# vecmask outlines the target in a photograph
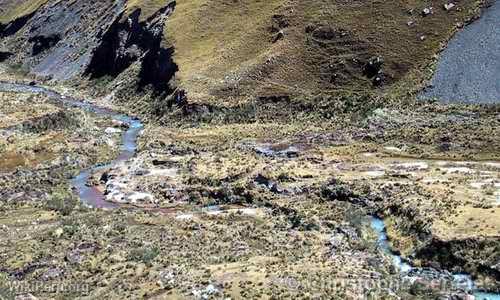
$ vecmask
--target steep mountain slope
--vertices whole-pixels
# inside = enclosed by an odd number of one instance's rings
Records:
[[[0,51],[14,53],[11,62],[23,62],[25,72],[60,80],[66,80],[84,77],[113,79],[139,61],[140,66],[124,78],[138,77],[142,85],[152,84],[155,89],[166,93],[162,96],[173,95],[177,85],[186,91],[190,102],[230,105],[264,97],[290,97],[308,98],[321,93],[372,93],[375,86],[389,86],[401,80],[419,83],[425,78],[423,71],[455,30],[471,17],[477,14],[479,1],[461,1],[452,9],[444,9],[445,1],[370,1],[320,0],[312,1],[278,0],[267,1],[187,0],[175,2],[152,0],[125,0],[89,2],[83,1],[23,1],[3,0],[0,20],[3,38]],[[374,69],[367,71],[367,64],[375,58],[380,58]]]
[[[500,107],[419,100],[415,94],[430,76],[437,53],[461,23],[475,16],[484,1],[446,0],[53,0],[0,0],[0,297],[31,299],[306,299],[317,298],[352,299],[472,299],[478,290],[499,293],[500,283]]]
[[[442,7],[448,1],[287,1],[283,0],[265,1],[234,1],[214,0],[210,1],[181,1],[167,26],[167,36],[172,38],[176,47],[175,59],[180,66],[179,79],[192,97],[226,99],[229,95],[240,99],[242,95],[266,95],[297,94],[303,96],[321,92],[356,91],[371,91],[373,77],[363,75],[363,68],[370,59],[379,56],[385,61],[382,70],[384,84],[390,84],[402,79],[410,73],[420,71],[431,62],[433,56],[450,36],[458,23],[474,13],[470,10],[478,4],[473,1],[461,1],[457,9],[447,11]],[[433,7],[432,14],[423,17],[423,9]]]

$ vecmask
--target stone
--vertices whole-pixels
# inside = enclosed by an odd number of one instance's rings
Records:
[[[456,5],[453,3],[446,3],[448,4],[444,4],[444,6],[443,6],[446,11],[449,11],[453,9]]]
[[[42,280],[47,281],[52,280],[58,278],[62,276],[64,272],[61,269],[57,268],[51,268],[45,272],[41,277]]]
[[[142,192],[134,192],[129,195],[126,196],[126,200],[131,203],[145,203],[143,202],[149,203],[153,202],[153,197],[151,194]]]
[[[433,14],[433,7],[427,7],[423,9],[422,12],[422,16],[424,16],[424,17],[429,15],[432,14]]]
[[[81,251],[74,250],[72,251],[66,255],[66,260],[72,264],[81,264],[85,259],[85,257],[79,252]]]
[[[255,146],[254,150],[257,154],[270,157],[279,157],[277,156],[283,157],[294,158],[299,156],[299,154],[300,150],[296,147],[292,145],[291,145],[286,148],[278,149],[281,147],[275,145],[263,144],[264,145]]]
[[[381,73],[377,75],[373,78],[372,82],[373,86],[377,87],[383,85],[384,79],[385,76]]]
[[[125,262],[126,260],[126,258],[122,256],[123,255],[116,253],[118,254],[114,254],[110,256],[109,255],[109,260],[112,262],[116,263]]]
[[[276,35],[273,40],[273,43],[275,43],[280,40],[284,38],[285,36],[285,34],[283,30],[279,30],[279,31]]]
[[[61,228],[57,228],[57,229],[53,231],[52,236],[56,238],[57,238],[61,237],[64,232],[65,231]]]
[[[112,120],[112,126],[116,128],[122,128],[126,129],[130,127],[131,126],[127,123],[119,120],[114,120],[116,119]]]
[[[121,133],[122,131],[121,129],[110,127],[109,127],[105,129],[105,133],[108,134],[112,134]]]
[[[371,59],[365,64],[365,65],[363,69],[363,73],[366,77],[371,78],[379,74],[381,71],[384,61],[381,57],[375,57]]]
[[[25,293],[27,294],[23,294],[17,295],[13,298],[16,300],[35,300],[39,299],[30,293]]]

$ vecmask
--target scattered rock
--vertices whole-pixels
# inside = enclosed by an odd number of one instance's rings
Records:
[[[125,197],[126,201],[133,204],[142,203],[152,203],[154,199],[152,195],[148,193],[140,192],[133,192],[133,193],[128,195]]]
[[[42,280],[45,281],[49,281],[58,278],[62,276],[64,272],[61,269],[57,268],[51,268],[45,272],[41,277]]]
[[[265,145],[257,146],[254,148],[256,153],[262,155],[270,157],[281,156],[287,157],[290,158],[298,157],[300,151],[297,147],[293,146],[284,147],[281,145],[275,145],[263,144]]]
[[[429,168],[429,167],[428,163],[424,162],[420,162],[416,161],[418,162],[397,163],[391,165],[391,169],[392,168],[395,170],[414,171],[416,171],[425,170]]]
[[[147,175],[151,173],[151,171],[146,169],[137,169],[139,170],[135,170],[134,173],[135,176],[143,176]]]
[[[108,134],[114,134],[121,133],[122,131],[121,129],[110,127],[109,127],[105,129],[105,133]]]
[[[375,57],[371,59],[365,64],[363,71],[363,74],[369,78],[371,78],[379,74],[381,71],[384,61],[381,57]]]
[[[446,11],[449,11],[453,9],[453,7],[454,9],[456,5],[453,3],[446,3],[448,4],[444,4],[444,6],[443,6]]]
[[[272,181],[268,178],[260,174],[258,174],[254,180],[254,181],[260,185],[262,185],[269,189],[271,192],[275,193],[280,194],[285,192],[284,189],[279,186],[278,183]]]
[[[385,76],[381,73],[380,73],[374,77],[372,81],[373,86],[377,87],[383,85],[384,80]]]
[[[27,293],[25,294],[16,295],[14,299],[17,300],[37,300],[39,299],[30,293]]]
[[[273,39],[273,43],[275,43],[284,38],[285,36],[285,34],[283,30],[279,30],[278,32]]]
[[[127,123],[119,120],[113,119],[112,122],[112,126],[115,128],[120,128],[127,129],[131,126]]]
[[[328,243],[332,252],[341,251],[349,249],[349,244],[359,242],[360,239],[357,232],[355,228],[348,226],[338,226],[335,230],[328,241]]]
[[[125,262],[126,260],[126,258],[121,254],[117,253],[115,254],[114,254],[110,256],[109,255],[109,260],[112,262],[116,263]]]
[[[217,294],[221,291],[215,286],[216,285],[210,284],[204,289],[202,290],[193,290],[192,293],[197,299],[208,299],[210,298],[216,294]]]
[[[422,16],[424,16],[424,17],[429,15],[432,14],[433,14],[433,7],[427,7],[423,9],[422,12]]]
[[[61,228],[59,228],[55,229],[52,233],[52,236],[56,238],[57,238],[61,237],[64,232],[65,231]]]

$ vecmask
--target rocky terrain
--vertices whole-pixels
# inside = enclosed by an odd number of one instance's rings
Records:
[[[51,1],[0,0],[0,299],[123,298],[174,299],[485,299],[497,299],[500,283],[500,109],[496,104],[450,103],[421,99],[420,91],[431,78],[439,53],[456,30],[480,16],[481,9],[492,3],[469,1],[222,1]]]
[[[459,33],[452,39],[443,53],[431,84],[424,94],[425,97],[436,97],[446,101],[457,101],[479,103],[498,103],[500,99],[500,87],[498,70],[500,70],[500,48],[500,34],[497,21],[500,17],[500,3],[497,1],[492,3],[490,8],[484,14],[481,19],[470,25],[467,29]],[[465,86],[465,82],[470,83]]]

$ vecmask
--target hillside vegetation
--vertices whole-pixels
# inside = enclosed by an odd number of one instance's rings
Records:
[[[186,90],[191,102],[235,104],[261,97],[289,96],[303,98],[321,94],[386,92],[396,82],[410,83],[410,92],[421,85],[426,76],[425,69],[432,64],[434,57],[457,28],[479,13],[480,1],[460,1],[455,9],[448,10],[444,9],[445,0],[427,1],[406,0],[390,1],[373,0],[369,1],[321,0],[310,1],[282,0],[259,1],[251,0],[230,1],[226,0],[180,0],[167,22],[163,44],[174,46],[174,60],[179,67],[176,78],[178,86]],[[4,10],[0,19],[1,24],[31,13],[46,1],[9,1],[2,3]],[[171,1],[147,0],[129,0],[125,7],[128,13],[141,9],[140,21],[144,21]],[[373,77],[363,72],[366,62],[378,56],[383,60],[380,89],[374,88]],[[422,11],[426,8],[431,9],[431,13],[427,15]]]

